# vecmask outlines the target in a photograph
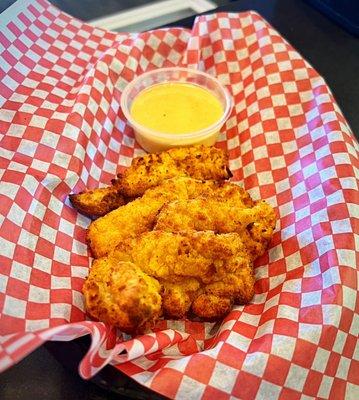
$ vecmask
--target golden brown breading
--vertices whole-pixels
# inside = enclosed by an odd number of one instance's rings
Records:
[[[233,233],[217,235],[212,231],[197,232],[193,231],[174,233],[159,231],[152,231],[124,241],[119,244],[112,254],[117,260],[131,262],[138,266],[148,275],[156,278],[163,285],[163,311],[166,316],[174,318],[181,318],[186,315],[192,304],[192,310],[197,316],[207,319],[218,319],[224,316],[229,310],[234,300],[244,304],[250,301],[254,293],[254,278],[252,264],[255,257],[248,252],[239,234]],[[196,300],[201,295],[207,295]],[[207,299],[204,304],[201,299]]]
[[[210,283],[205,286],[205,293],[213,295],[219,297],[229,297],[234,300],[235,304],[246,304],[253,297],[254,293],[254,276],[252,268],[245,267],[238,270],[234,273],[228,273],[222,276],[221,280]]]
[[[148,189],[158,185],[165,180],[174,177],[190,177],[202,180],[222,180],[230,178],[232,175],[228,167],[228,159],[226,154],[220,149],[213,147],[207,147],[202,145],[183,148],[174,148],[164,152],[155,154],[147,154],[144,156],[133,159],[131,166],[122,174],[118,174],[118,182],[121,193],[128,197],[136,197],[140,196]]]
[[[126,200],[133,199],[142,195],[148,189],[158,185],[165,180],[174,177],[190,177],[202,180],[222,180],[227,179],[232,176],[228,166],[228,159],[225,153],[221,150],[213,147],[197,146],[171,149],[158,154],[148,154],[142,157],[135,158],[130,166],[123,174],[119,174],[117,179],[112,179],[112,185],[104,188],[99,188],[69,195],[71,203],[79,212],[92,217],[97,217],[102,216],[122,205],[126,204]]]
[[[191,305],[199,290],[201,286],[199,280],[192,278],[184,278],[180,277],[177,283],[169,282],[165,280],[161,280],[162,287],[163,289],[162,294],[162,298],[163,310],[166,317],[178,319],[184,318],[188,313],[190,311]]]
[[[168,180],[157,187],[147,190],[144,196],[129,203],[113,211],[91,223],[88,230],[87,237],[88,243],[94,257],[101,257],[107,254],[116,247],[117,244],[129,237],[134,236],[152,229],[154,224],[155,218],[159,210],[166,202],[180,198],[187,198],[188,194],[188,188],[191,190],[194,185],[199,190],[202,188],[207,190],[215,186],[214,182],[210,181],[205,182],[193,180],[190,178],[178,178],[180,179]]]
[[[87,234],[87,241],[95,259],[88,277],[83,287],[86,309],[92,317],[118,327],[123,331],[132,334],[139,334],[151,329],[162,314],[169,318],[180,318],[196,316],[206,320],[217,320],[225,316],[234,304],[247,304],[254,295],[253,261],[263,254],[272,236],[276,220],[274,210],[264,201],[254,202],[246,191],[235,184],[224,181],[231,176],[226,155],[220,150],[213,147],[195,146],[187,148],[177,148],[158,154],[150,154],[133,160],[131,167],[112,181],[112,186],[70,196],[71,203],[80,211],[93,216],[104,215],[90,224]]]
[[[159,317],[161,313],[161,306],[160,285],[157,280],[144,273],[140,268],[133,264],[128,262],[120,262],[113,257],[106,257],[94,261],[90,273],[83,286],[83,291],[87,312],[93,317],[99,320],[117,327],[127,333],[142,333],[152,328]]]
[[[242,188],[237,185],[226,182],[204,181],[197,180],[190,178],[183,177],[181,178],[173,178],[165,181],[160,185],[154,188],[147,190],[143,196],[123,206],[92,222],[88,229],[87,238],[92,253],[95,258],[101,257],[107,254],[116,247],[117,244],[129,237],[135,236],[152,229],[155,223],[155,219],[159,211],[164,204],[168,202],[180,199],[188,199],[195,198],[199,196],[212,197],[217,197],[229,202],[243,203],[241,204],[249,206],[253,203],[248,194]]]
[[[248,243],[247,247],[251,249],[259,256],[264,252],[272,236],[276,221],[276,216],[272,207],[264,201],[259,201],[254,203],[253,207],[245,207],[243,203],[223,200],[215,198],[198,198],[194,199],[179,200],[165,204],[162,208],[156,219],[156,223],[153,229],[174,232],[192,230],[201,231],[210,230],[220,233],[226,233],[235,232],[243,234],[241,240],[248,241],[253,241],[257,243]]]
[[[93,217],[97,217],[102,216],[115,209],[125,204],[126,202],[124,198],[120,193],[116,186],[112,185],[107,187],[90,190],[78,193],[79,194],[70,194],[69,197],[71,203],[76,210],[88,216]]]
[[[229,313],[233,304],[233,299],[229,297],[220,297],[215,295],[203,293],[196,297],[192,304],[192,312],[196,315],[206,320],[217,320],[222,318]]]
[[[251,261],[248,255],[247,250],[238,234],[233,233],[218,235],[211,231],[197,232],[186,232],[174,233],[158,231],[151,231],[138,236],[125,240],[118,244],[113,254],[119,261],[130,261],[136,264],[147,274],[154,277],[176,283],[179,277],[188,277],[197,278],[206,284],[223,277],[226,273],[236,273],[236,271],[249,265]]]

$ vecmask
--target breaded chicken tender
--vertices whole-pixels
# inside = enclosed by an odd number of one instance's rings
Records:
[[[205,320],[218,320],[225,316],[234,304],[247,304],[254,295],[254,279],[253,263],[267,248],[276,224],[276,216],[272,207],[264,201],[253,201],[248,193],[238,185],[226,181],[231,175],[226,154],[215,147],[193,146],[188,148],[175,148],[159,154],[150,154],[134,159],[130,167],[108,187],[70,196],[71,202],[79,211],[98,218],[90,224],[87,233],[87,242],[94,258],[90,273],[83,287],[86,309],[90,316],[117,327],[128,334],[141,334],[152,328],[162,315],[167,318],[186,318],[199,317]]]
[[[97,217],[102,216],[115,209],[127,203],[124,198],[120,193],[116,185],[112,185],[107,187],[84,191],[77,194],[70,194],[69,197],[71,203],[76,210],[88,216],[93,217]]]
[[[190,177],[201,180],[213,180],[218,181],[227,179],[232,176],[228,166],[228,159],[226,154],[221,150],[214,147],[198,146],[194,146],[186,148],[176,148],[157,154],[148,154],[144,156],[133,159],[131,166],[122,174],[118,174],[118,178],[112,180],[112,185],[104,188],[99,188],[69,195],[70,201],[74,208],[85,215],[92,217],[97,217],[102,216],[124,204],[128,201],[140,196],[148,189],[158,185],[165,180],[174,177]]]
[[[125,196],[134,198],[142,195],[148,189],[158,185],[165,180],[174,177],[190,177],[201,180],[224,180],[230,178],[232,175],[228,167],[228,159],[226,154],[220,149],[213,147],[207,147],[202,145],[183,148],[174,148],[161,153],[149,154],[133,159],[131,166],[122,174],[118,174],[118,183],[121,193]]]
[[[127,333],[142,333],[152,328],[161,314],[161,306],[160,285],[158,281],[144,273],[139,267],[129,262],[121,262],[117,259],[110,256],[94,261],[88,277],[83,287],[83,292],[85,299],[85,304],[87,311],[92,317],[109,324],[118,327],[123,331]]]
[[[239,269],[249,265],[251,261],[248,256],[246,249],[239,235],[235,233],[216,235],[213,231],[195,232],[182,232],[176,233],[157,231],[153,231],[122,241],[111,254],[119,260],[132,262],[141,267],[142,271],[151,276],[158,278],[165,279],[170,282],[177,282],[178,277],[191,277],[200,279],[205,284],[221,278],[227,273],[235,272]]]
[[[194,199],[180,200],[165,204],[162,208],[156,219],[155,230],[161,230],[170,232],[174,232],[192,230],[200,231],[211,230],[217,233],[225,233],[236,232],[242,235],[242,240],[246,242],[247,248],[259,256],[264,252],[273,234],[276,222],[276,216],[272,207],[264,201],[255,202],[252,207],[245,207],[243,203],[223,200],[215,198],[198,198]]]
[[[151,231],[130,239],[125,240],[118,245],[111,256],[120,261],[131,262],[140,267],[144,273],[157,279],[163,287],[163,312],[167,317],[182,318],[191,310],[196,316],[208,319],[218,319],[228,313],[233,303],[248,303],[254,295],[254,278],[252,265],[254,258],[248,251],[239,234],[233,233],[218,235],[211,231],[197,232],[192,231],[175,233],[159,231]]]
[[[201,287],[200,280],[193,278],[187,278],[179,277],[176,283],[170,282],[165,280],[161,280],[163,290],[162,291],[162,299],[163,309],[165,316],[171,318],[180,319],[185,318],[191,307],[193,301],[196,297]]]
[[[192,310],[194,314],[206,320],[216,320],[222,318],[229,313],[233,305],[233,300],[229,297],[221,297],[210,294],[203,293],[196,297],[192,305]]]
[[[248,194],[240,186],[226,182],[204,181],[183,177],[181,178],[173,178],[165,181],[157,187],[147,190],[143,196],[123,206],[92,222],[89,227],[87,234],[87,240],[92,253],[95,258],[101,257],[107,254],[116,247],[117,244],[129,237],[135,236],[152,229],[155,223],[156,216],[164,204],[179,199],[191,199],[199,196],[212,197],[217,197],[229,202],[235,202],[244,206],[249,206],[253,203]]]

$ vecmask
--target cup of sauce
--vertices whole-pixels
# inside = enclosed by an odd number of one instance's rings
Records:
[[[216,142],[220,130],[231,112],[232,106],[232,99],[225,87],[213,76],[199,71],[185,68],[174,67],[158,69],[142,74],[129,83],[122,92],[121,101],[121,107],[126,118],[134,130],[136,139],[141,146],[148,152],[158,152],[174,147],[180,147],[198,144],[212,145]]]

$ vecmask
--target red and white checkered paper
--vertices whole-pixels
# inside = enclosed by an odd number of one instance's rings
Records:
[[[170,398],[185,399],[262,399],[359,398],[358,236],[358,147],[345,120],[324,80],[273,28],[256,13],[214,14],[197,18],[192,30],[170,28],[137,34],[106,32],[78,21],[59,11],[44,0],[21,0],[0,16],[0,129],[1,133],[0,166],[1,225],[0,236],[0,366],[4,369],[16,363],[46,340],[69,340],[87,334],[92,334],[92,346],[80,365],[80,374],[88,379],[109,362],[144,385]],[[81,288],[91,262],[85,242],[85,232],[90,220],[76,212],[69,203],[67,194],[109,183],[117,171],[129,165],[133,157],[143,153],[119,109],[122,88],[138,74],[153,68],[186,65],[216,75],[233,94],[235,107],[220,136],[218,147],[228,150],[234,178],[256,199],[264,198],[277,209],[279,221],[269,252],[256,262],[256,294],[250,305],[235,307],[220,325],[186,321],[160,321],[154,333],[131,339],[98,322],[85,320]]]

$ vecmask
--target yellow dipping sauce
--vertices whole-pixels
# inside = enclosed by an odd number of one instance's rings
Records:
[[[132,118],[138,123],[157,132],[175,134],[180,134],[194,132],[208,127],[214,123],[220,120],[224,112],[222,105],[218,99],[208,90],[194,84],[177,82],[169,82],[154,85],[140,92],[134,99],[130,111]]]

